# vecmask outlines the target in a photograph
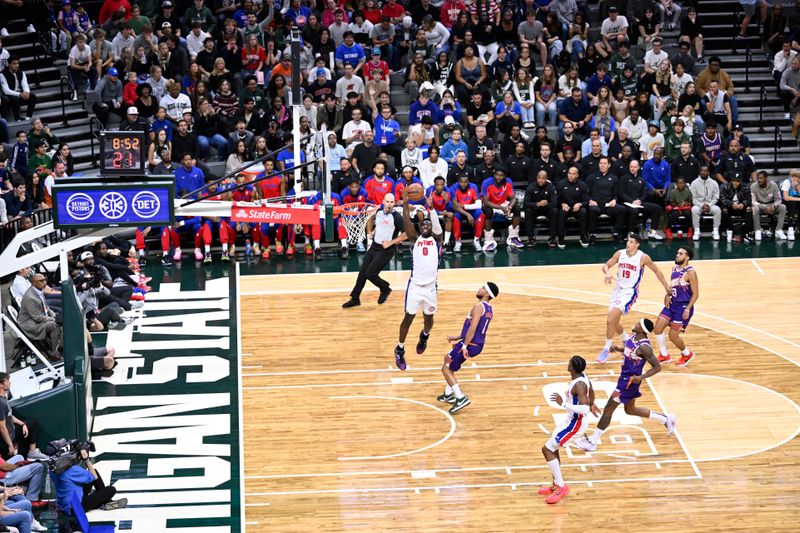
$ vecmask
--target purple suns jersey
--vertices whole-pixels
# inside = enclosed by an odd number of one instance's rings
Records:
[[[620,375],[620,379],[624,376],[628,377],[641,375],[646,360],[636,354],[639,347],[643,345],[650,345],[649,339],[645,338],[640,340],[635,340],[635,336],[630,336],[624,345],[623,356],[624,356]]]
[[[480,302],[484,310],[470,344],[482,346],[485,344],[485,339],[489,324],[493,316],[493,311],[491,305],[486,302]],[[472,318],[471,311],[465,319],[461,333],[461,338],[464,339],[469,329]]]
[[[676,266],[672,269],[671,280],[671,292],[672,296],[671,301],[671,307],[675,307],[688,304],[692,296],[692,290],[690,284],[687,279],[687,274],[694,268],[690,266],[683,268]]]

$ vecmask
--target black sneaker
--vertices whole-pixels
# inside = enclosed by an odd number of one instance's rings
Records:
[[[454,394],[447,394],[443,393],[437,397],[437,401],[445,403],[453,403],[457,400],[456,399]]]
[[[590,234],[588,240],[589,244],[595,244],[596,240],[596,236],[594,234]]]
[[[173,262],[172,258],[168,255],[163,255],[161,261],[162,266],[167,267],[173,266]]]
[[[551,250],[552,249],[556,248],[557,244],[555,239],[550,239],[548,242],[548,246]]]
[[[342,303],[342,308],[350,308],[354,307],[359,306],[361,305],[359,299],[350,298],[348,301],[343,304]]]
[[[140,255],[137,260],[138,264],[141,266],[146,266],[148,261],[146,255]]]
[[[396,244],[396,250],[395,252],[396,256],[401,257],[403,256],[403,246],[402,244],[398,244],[397,246]]]
[[[322,252],[320,247],[316,247],[313,252],[313,256],[315,260],[318,260],[322,258]]]
[[[425,335],[424,331],[420,331],[419,340],[416,349],[416,354],[423,354],[426,349],[428,340],[430,335],[431,334]]]
[[[534,248],[535,246],[535,238],[531,237],[528,237],[526,245],[529,248]]]
[[[557,245],[559,249],[565,249],[566,246],[564,238],[560,238],[558,239],[558,243]]]
[[[347,259],[349,256],[349,247],[341,247],[341,250],[340,255],[341,259]]]
[[[212,262],[212,257],[210,253],[206,253],[204,257],[203,262],[205,264],[211,264]]]
[[[407,367],[405,359],[405,352],[404,347],[396,346],[394,352],[396,363],[397,368],[401,370],[401,371],[405,371]]]
[[[452,407],[448,410],[452,414],[456,413],[461,410],[467,406],[471,403],[468,397],[466,395],[460,398],[456,398]]]
[[[378,304],[381,304],[385,303],[392,291],[390,288],[385,291],[381,291],[377,301]]]
[[[443,247],[443,251],[445,255],[449,255],[453,254],[453,250],[451,245],[449,244],[445,244]]]
[[[589,238],[583,235],[581,235],[580,238],[580,244],[583,248],[587,248],[589,245]]]

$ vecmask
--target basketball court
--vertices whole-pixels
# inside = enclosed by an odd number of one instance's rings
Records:
[[[549,395],[566,389],[568,356],[582,354],[602,408],[614,387],[621,360],[617,354],[604,366],[593,362],[602,345],[609,292],[598,265],[441,269],[439,307],[428,351],[421,357],[409,350],[407,372],[396,370],[392,354],[401,317],[406,271],[385,272],[395,290],[385,305],[376,305],[377,292],[364,292],[361,308],[342,310],[356,272],[239,277],[244,466],[245,524],[250,531],[575,531],[585,527],[598,531],[797,531],[790,518],[800,498],[800,446],[796,437],[800,429],[800,329],[795,325],[800,293],[796,281],[800,258],[695,261],[702,293],[685,340],[697,356],[686,369],[669,364],[642,387],[641,405],[679,415],[677,435],[669,438],[661,425],[617,412],[596,453],[571,448],[561,451],[565,479],[574,489],[562,503],[548,507],[535,490],[551,480],[540,449],[564,411],[548,401]],[[479,286],[490,279],[501,289],[484,353],[464,366],[457,378],[473,404],[453,416],[435,397],[443,391],[442,359],[449,347],[444,336],[457,333]],[[662,290],[651,273],[647,273],[634,312],[622,320],[627,330],[641,317],[655,317],[661,309]],[[422,317],[412,327],[408,342],[413,347]]]

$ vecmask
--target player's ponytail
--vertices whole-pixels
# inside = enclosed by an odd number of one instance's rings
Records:
[[[586,360],[582,357],[578,355],[573,355],[570,360],[570,364],[575,372],[579,374],[583,373],[587,365]]]

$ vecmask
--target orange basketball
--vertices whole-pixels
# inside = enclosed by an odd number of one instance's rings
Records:
[[[424,189],[422,185],[418,183],[413,183],[406,188],[409,200],[414,201],[421,201],[424,197]]]

